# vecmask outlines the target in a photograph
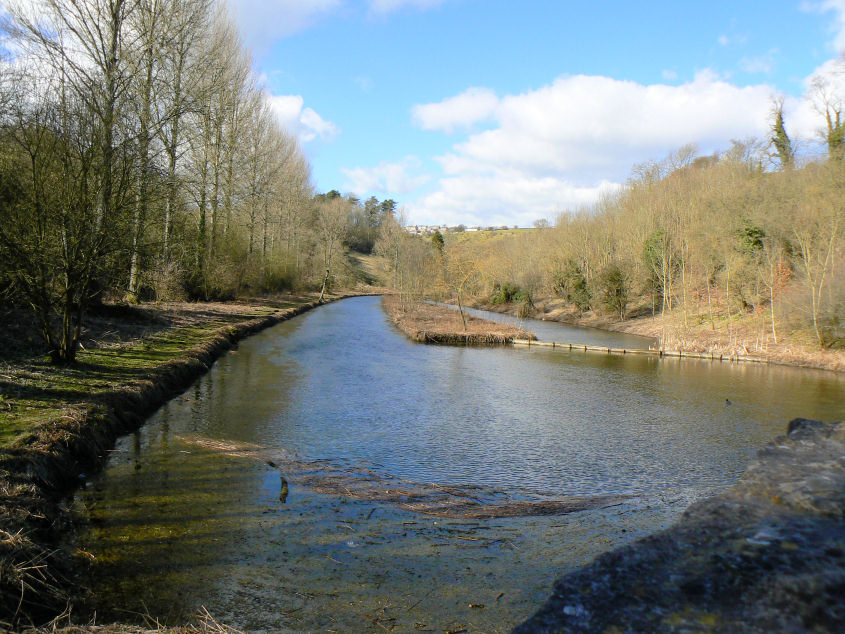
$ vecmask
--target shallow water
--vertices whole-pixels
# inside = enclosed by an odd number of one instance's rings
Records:
[[[144,613],[166,622],[180,622],[203,606],[223,622],[252,631],[334,629],[338,631],[450,629],[505,631],[533,612],[550,592],[553,579],[607,550],[669,525],[690,502],[734,482],[756,449],[782,432],[792,416],[842,419],[844,378],[820,371],[684,359],[610,356],[541,349],[438,347],[412,343],[392,328],[375,297],[348,299],[302,315],[244,341],[187,391],[157,412],[141,431],[120,441],[105,472],[77,496],[77,506],[91,521],[81,545],[96,558],[92,580],[98,619],[139,620]],[[502,501],[597,500],[580,512],[543,517],[437,517],[413,511],[405,492],[421,490],[447,501],[464,495],[477,510]],[[631,336],[602,333],[602,341],[590,339],[591,331],[575,332],[556,340],[633,347]],[[290,488],[284,503],[280,498],[283,477]]]
[[[596,328],[573,326],[553,321],[540,320],[517,317],[506,313],[502,313],[472,308],[463,308],[467,313],[482,318],[523,328],[535,334],[538,340],[547,342],[552,341],[560,343],[631,349],[647,349],[658,342],[655,338],[603,330]],[[448,305],[451,309],[455,309],[454,305]]]

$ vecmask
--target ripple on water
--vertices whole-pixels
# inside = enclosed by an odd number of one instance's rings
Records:
[[[380,309],[379,298],[355,298],[325,306],[249,338],[182,395],[161,409],[139,433],[121,440],[106,470],[76,500],[92,522],[82,545],[96,557],[93,581],[99,618],[132,618],[130,614],[147,612],[164,621],[179,622],[204,605],[226,623],[251,630],[424,628],[502,631],[531,614],[550,591],[553,579],[604,551],[666,526],[694,499],[734,482],[754,450],[781,432],[790,417],[842,418],[843,377],[828,373],[765,366],[596,355],[536,349],[435,347],[413,344],[392,328]],[[291,487],[284,504],[280,499],[282,475]]]

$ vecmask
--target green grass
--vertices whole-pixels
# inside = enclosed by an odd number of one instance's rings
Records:
[[[221,329],[254,319],[269,316],[279,311],[312,301],[312,296],[292,300],[256,303],[237,313],[209,313],[198,322],[189,325],[170,328],[127,342],[112,344],[106,347],[78,351],[77,363],[67,367],[53,366],[45,357],[0,365],[0,447],[13,445],[36,425],[59,418],[73,408],[81,406],[112,390],[130,386],[143,379],[155,368],[180,357],[192,347],[210,341]]]
[[[517,235],[521,235],[537,230],[533,228],[519,228],[517,229],[511,229],[490,231],[486,230],[467,232],[448,233],[444,235],[446,245],[468,243],[480,243],[491,244]]]

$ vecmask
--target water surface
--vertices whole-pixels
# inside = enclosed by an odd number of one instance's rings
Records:
[[[555,577],[589,561],[595,555],[669,525],[690,502],[736,481],[756,449],[783,432],[790,417],[842,418],[843,377],[827,372],[699,360],[616,356],[542,349],[439,347],[411,343],[390,325],[376,297],[348,299],[299,316],[246,340],[184,394],[157,411],[143,429],[119,442],[107,469],[78,496],[78,505],[91,520],[82,546],[94,555],[95,606],[100,617],[138,620],[145,612],[162,621],[179,622],[203,606],[225,623],[250,630],[335,629],[339,631],[447,629],[506,631],[541,605]],[[309,469],[315,474],[361,474],[376,486],[390,487],[404,480],[428,485],[473,487],[477,498],[553,499],[572,496],[621,496],[620,501],[568,515],[470,520],[427,516],[390,503],[365,501],[355,490],[335,487],[333,495],[302,485]],[[599,345],[634,347],[630,336],[604,332],[599,342],[587,331],[549,338]],[[281,475],[286,477],[290,494],[281,501]]]

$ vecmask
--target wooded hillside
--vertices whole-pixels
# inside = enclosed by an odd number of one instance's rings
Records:
[[[839,152],[797,167],[791,158],[771,169],[766,142],[736,142],[728,151],[714,156],[696,157],[693,147],[686,147],[664,160],[637,167],[627,185],[589,209],[561,215],[554,227],[526,230],[488,240],[446,237],[445,244],[402,236],[383,237],[382,252],[393,257],[394,283],[410,304],[422,297],[451,297],[462,302],[473,298],[491,304],[514,303],[526,316],[539,299],[557,298],[577,311],[615,314],[617,319],[648,315],[671,317],[674,339],[682,339],[692,328],[704,326],[732,335],[738,323],[758,346],[788,337],[823,348],[843,347],[845,332],[845,162]]]
[[[12,1],[0,34],[0,270],[0,299],[33,308],[51,357],[58,362],[73,361],[86,309],[91,302],[184,299],[226,299],[245,293],[310,288],[347,277],[341,246],[357,206],[338,196],[314,196],[309,165],[294,137],[280,126],[225,5],[215,0],[46,0],[41,3]]]

